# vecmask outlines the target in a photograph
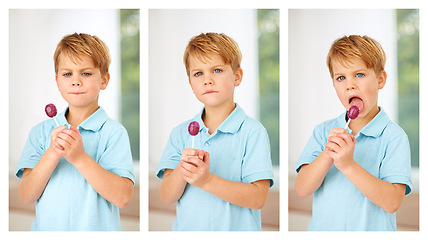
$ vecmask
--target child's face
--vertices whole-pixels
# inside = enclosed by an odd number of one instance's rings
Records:
[[[378,111],[378,106],[377,102],[378,98],[378,91],[384,87],[386,80],[386,72],[382,71],[377,77],[373,69],[368,69],[365,63],[360,59],[354,58],[345,66],[334,60],[332,61],[333,77],[333,85],[342,104],[347,110],[353,105],[357,105],[360,109],[360,114],[358,118],[370,115],[374,116]]]
[[[74,63],[68,56],[60,53],[58,67],[58,72],[56,76],[56,81],[60,92],[62,96],[69,104],[69,106],[78,107],[86,107],[90,106],[94,107],[98,107],[98,98],[100,90],[104,90],[107,87],[109,79],[109,72],[102,76],[101,77],[100,68],[95,66],[92,59],[86,56],[79,56],[81,60],[76,58]]]
[[[234,103],[234,98],[233,100],[235,86],[239,86],[241,82],[243,73],[241,67],[234,72],[230,64],[226,64],[220,56],[216,54],[209,54],[205,60],[205,63],[199,60],[198,58],[191,55],[189,57],[189,82],[196,97],[200,101],[207,107],[214,107],[229,106]]]

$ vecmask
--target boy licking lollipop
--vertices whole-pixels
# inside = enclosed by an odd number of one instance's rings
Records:
[[[108,70],[110,59],[108,48],[98,37],[80,33],[75,33],[64,37],[58,44],[54,55],[54,59],[57,87],[62,96],[68,103],[68,108],[63,112],[57,115],[58,127],[53,119],[47,120],[33,127],[15,171],[17,177],[21,178],[19,190],[19,197],[25,203],[31,203],[36,201],[36,217],[32,225],[32,230],[52,230],[56,231],[73,230],[120,230],[119,208],[126,207],[132,198],[134,180],[132,159],[128,135],[125,128],[119,123],[109,118],[104,110],[98,104],[99,92],[107,87],[110,77]]]
[[[210,230],[217,231],[240,230],[261,230],[260,210],[263,206],[267,198],[269,189],[273,182],[269,141],[265,128],[257,121],[247,116],[239,105],[234,102],[234,89],[242,82],[243,72],[240,66],[241,53],[237,44],[229,37],[224,34],[210,33],[203,33],[192,38],[186,48],[184,55],[184,62],[191,87],[197,99],[205,105],[202,111],[193,118],[181,124],[172,130],[169,140],[156,170],[158,177],[162,179],[160,190],[160,198],[167,204],[177,202],[176,217],[172,230]],[[188,125],[194,120],[200,125],[199,132],[196,136],[191,136],[188,131]],[[195,142],[195,147],[191,149],[193,137]]]
[[[308,230],[336,230],[340,231],[351,230],[396,230],[396,220],[395,213],[399,208],[405,195],[411,193],[410,158],[410,148],[406,133],[396,124],[389,119],[384,109],[378,106],[378,92],[385,86],[387,75],[384,69],[386,57],[381,45],[370,37],[351,35],[336,40],[331,47],[327,59],[327,63],[338,98],[346,110],[357,107],[360,111],[359,115],[349,123],[349,129],[344,128],[349,118],[345,112],[337,118],[323,122],[314,129],[313,133],[296,164],[297,177],[295,187],[298,194],[303,197],[314,193],[313,199],[312,216]]]

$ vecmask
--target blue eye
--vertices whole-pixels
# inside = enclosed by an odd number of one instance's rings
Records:
[[[345,77],[344,76],[340,76],[336,79],[339,81],[341,81],[345,80]]]
[[[201,72],[198,72],[193,75],[197,77],[202,76],[202,73]]]
[[[215,68],[214,73],[221,73],[223,71],[220,69],[216,69]]]
[[[71,73],[64,73],[63,76],[68,77],[72,76],[71,75]]]
[[[357,73],[356,76],[357,77],[359,78],[364,77],[364,74],[360,73]]]
[[[81,75],[86,76],[91,76],[93,74],[85,72]]]

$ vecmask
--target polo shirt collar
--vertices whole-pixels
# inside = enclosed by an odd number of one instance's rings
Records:
[[[79,127],[83,129],[92,131],[96,132],[100,130],[104,123],[107,121],[108,117],[107,113],[105,111],[102,107],[99,107],[95,112],[78,126],[79,129]],[[68,107],[67,106],[66,110],[61,113],[56,117],[59,125],[65,125],[69,129],[70,125],[67,121],[65,116],[68,111]]]
[[[380,110],[378,114],[365,126],[361,129],[357,135],[362,134],[366,136],[376,137],[375,138],[380,136],[390,121],[389,117],[388,116],[382,107],[379,107]],[[340,116],[340,121],[339,121],[341,126],[344,126],[346,123],[345,116],[346,118],[346,112]]]
[[[234,110],[232,112],[223,122],[217,129],[216,131],[220,131],[224,133],[231,133],[233,134],[237,132],[246,118],[246,115],[242,108],[237,104],[235,104],[236,106]],[[208,133],[208,129],[204,124],[202,120],[202,116],[205,110],[205,107],[200,113],[193,118],[193,120],[198,122],[200,126],[200,131],[204,130]]]

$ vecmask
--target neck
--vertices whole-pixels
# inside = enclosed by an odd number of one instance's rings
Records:
[[[83,107],[77,107],[69,106],[68,112],[66,115],[67,122],[72,126],[75,127],[79,126],[81,123],[91,116],[94,112],[98,110],[99,107],[97,103],[96,105]]]
[[[209,129],[209,134],[212,134],[217,128],[231,113],[235,108],[236,107],[235,103],[231,102],[233,103],[226,106],[218,107],[209,107],[205,106],[205,109],[202,118],[206,127]]]

